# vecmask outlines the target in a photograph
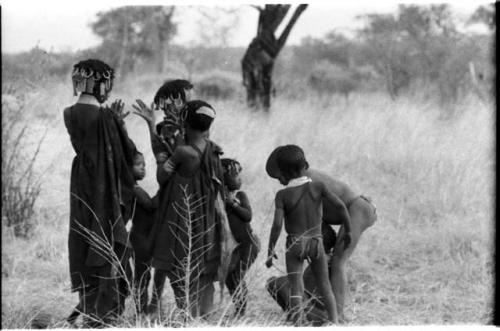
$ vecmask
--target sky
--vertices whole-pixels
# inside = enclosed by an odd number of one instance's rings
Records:
[[[1,26],[2,30],[2,52],[13,53],[29,50],[37,46],[49,51],[75,51],[98,45],[101,41],[90,29],[89,24],[96,20],[96,14],[100,11],[104,11],[124,5],[152,4],[173,5],[179,6],[174,19],[178,24],[178,33],[172,42],[180,44],[193,44],[197,42],[197,32],[199,28],[197,12],[193,6],[201,5],[238,6],[239,19],[231,34],[229,46],[246,46],[256,34],[258,11],[247,4],[251,1],[228,0],[206,1],[182,1],[182,6],[177,2],[170,0],[157,1],[105,0],[56,1],[0,0],[2,12]],[[368,13],[395,13],[398,2],[427,4],[432,2],[426,1],[362,1],[328,1],[312,0],[294,27],[288,40],[288,44],[298,44],[305,36],[322,37],[330,31],[335,30],[348,33],[363,23],[356,16]],[[459,18],[467,18],[483,1],[453,1],[450,5]],[[250,2],[263,5],[266,1],[256,0]],[[293,10],[290,10],[288,16],[292,15]],[[297,1],[290,1],[296,5]]]

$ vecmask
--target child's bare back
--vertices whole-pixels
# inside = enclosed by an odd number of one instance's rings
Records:
[[[310,182],[296,187],[289,187],[281,190],[277,193],[276,200],[276,206],[282,206],[285,218],[285,229],[287,233],[299,236],[305,236],[309,237],[321,235],[321,227],[323,210],[322,209],[322,199],[324,187],[321,182]]]

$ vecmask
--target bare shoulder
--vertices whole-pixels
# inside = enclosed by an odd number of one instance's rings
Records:
[[[286,192],[285,189],[280,189],[282,190],[277,191],[275,198],[276,201],[280,200],[280,201],[282,200],[285,193]]]
[[[321,181],[312,181],[310,184],[310,189],[313,194],[314,198],[315,197],[321,196],[323,191],[325,191],[325,184]]]
[[[356,195],[352,188],[347,184],[336,178],[324,172],[314,169],[307,169],[307,175],[311,178],[313,182],[321,182],[324,186],[329,192],[338,196],[343,200],[347,199],[347,200],[351,198]]]
[[[194,155],[195,153],[194,149],[190,146],[186,145],[179,145],[181,146],[177,146],[174,152],[176,154],[179,156],[182,156],[187,157],[191,155]]]

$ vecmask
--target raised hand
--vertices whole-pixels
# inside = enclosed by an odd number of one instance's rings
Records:
[[[149,108],[142,100],[138,99],[136,99],[137,106],[136,104],[132,105],[132,106],[136,111],[132,112],[135,114],[141,117],[149,124],[153,123],[154,124],[155,117],[154,116],[154,101]]]
[[[124,113],[124,102],[120,99],[116,99],[111,105],[111,110],[116,114],[120,121],[121,120],[122,120],[129,115],[130,112],[128,112]]]

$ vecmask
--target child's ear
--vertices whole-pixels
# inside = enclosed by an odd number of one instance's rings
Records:
[[[306,170],[309,169],[309,165],[307,161],[305,161],[305,168]]]

